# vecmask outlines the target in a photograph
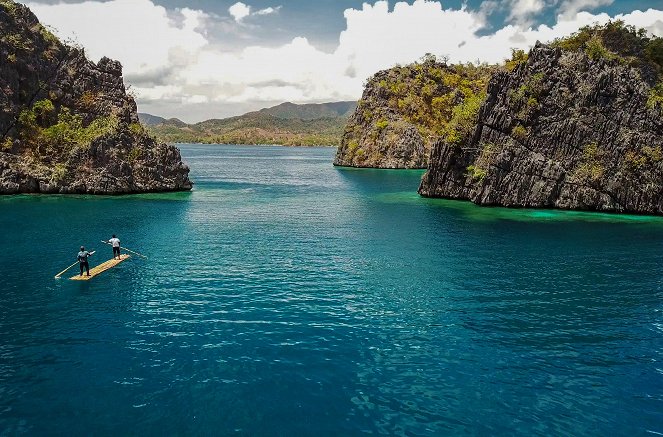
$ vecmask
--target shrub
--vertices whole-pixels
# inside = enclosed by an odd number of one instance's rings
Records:
[[[446,140],[451,143],[458,143],[469,136],[472,132],[477,122],[479,111],[485,99],[485,92],[467,97],[462,103],[454,107],[452,111],[452,116],[448,123],[446,131]]]
[[[127,156],[127,158],[128,162],[132,163],[139,159],[142,155],[142,149],[138,148],[139,147],[135,147],[130,150],[130,151]]]
[[[33,105],[32,110],[35,116],[35,120],[39,125],[44,126],[52,122],[55,115],[55,108],[51,100],[47,99],[42,100],[38,101]]]
[[[59,163],[54,166],[51,176],[51,182],[58,183],[62,181],[66,178],[67,174],[67,169],[65,165],[66,164]]]
[[[10,34],[3,37],[2,40],[16,51],[31,51],[32,47],[29,41],[24,39],[21,34]]]
[[[586,145],[583,149],[583,153],[579,164],[573,173],[573,176],[580,181],[596,182],[600,180],[605,172],[605,167],[603,163],[604,153],[599,149],[598,144],[594,142]]]
[[[634,26],[626,25],[622,20],[615,20],[602,25],[585,26],[569,37],[554,40],[552,45],[570,51],[584,50],[593,59],[605,58],[610,59],[617,59],[622,62],[637,67],[652,66],[659,76],[663,75],[663,38],[657,37],[648,37],[646,29],[638,29]]]
[[[660,146],[644,146],[642,149],[644,155],[650,160],[655,163],[660,162],[663,158],[663,152]]]
[[[41,35],[44,40],[52,45],[55,45],[59,43],[59,39],[48,29],[45,26],[41,25],[39,31]]]
[[[1,7],[10,15],[14,17],[17,11],[17,4],[12,1],[8,0],[0,0],[0,7]]]
[[[11,138],[7,137],[0,144],[0,151],[5,152],[10,152],[13,146],[13,142]]]
[[[376,124],[376,128],[381,131],[382,130],[386,128],[389,124],[389,123],[387,120],[383,119],[381,120],[379,120]]]
[[[505,61],[505,69],[510,72],[514,70],[517,66],[527,62],[528,58],[528,54],[524,50],[516,49],[511,48],[511,58]]]
[[[81,107],[87,110],[94,108],[97,100],[97,96],[94,92],[87,90],[79,97],[78,103]]]
[[[130,132],[135,136],[141,136],[145,134],[145,130],[141,123],[130,123],[129,128]]]
[[[511,133],[513,138],[520,142],[524,142],[528,139],[529,134],[528,130],[523,126],[519,124],[518,124],[513,128]]]
[[[585,47],[585,51],[589,57],[595,60],[602,59],[611,60],[616,58],[616,55],[606,48],[603,43],[601,37],[597,35],[593,35],[587,42]]]
[[[474,165],[471,165],[466,168],[468,172],[468,176],[472,177],[475,181],[482,181],[485,177],[487,175],[487,171]]]
[[[630,150],[626,152],[624,159],[624,164],[629,171],[636,171],[641,169],[645,165],[647,161],[646,157],[636,152]]]
[[[655,86],[651,88],[647,101],[647,105],[649,108],[653,108],[658,105],[663,105],[663,81],[659,81]]]

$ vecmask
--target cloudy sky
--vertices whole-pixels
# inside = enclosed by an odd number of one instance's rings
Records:
[[[25,2],[45,25],[50,26],[60,37],[83,46],[95,62],[104,55],[121,61],[124,67],[125,81],[136,94],[140,111],[191,122],[234,115],[288,101],[299,103],[353,100],[360,98],[363,82],[378,70],[414,61],[426,53],[446,56],[453,62],[497,62],[509,56],[511,48],[528,48],[538,40],[545,41],[569,34],[584,25],[618,18],[663,37],[663,0],[411,0],[407,1],[303,0],[246,0],[242,2],[217,0],[33,0]]]

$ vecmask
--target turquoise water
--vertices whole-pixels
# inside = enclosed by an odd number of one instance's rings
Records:
[[[0,228],[2,232],[0,291],[0,434],[135,435],[356,435],[365,433],[399,435],[657,435],[663,426],[663,218],[483,208],[466,203],[419,198],[416,193],[421,172],[338,169],[331,166],[334,150],[269,147],[185,146],[181,148],[196,183],[194,192],[126,197],[21,196],[0,198]],[[85,284],[52,277],[74,261],[79,244],[98,251],[90,265],[111,258],[110,249],[98,242],[116,232],[126,246],[150,257],[130,260]]]

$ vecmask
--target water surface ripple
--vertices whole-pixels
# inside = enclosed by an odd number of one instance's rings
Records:
[[[182,146],[196,184],[194,192],[120,197],[19,196],[0,198],[0,227],[4,232],[0,263],[0,435],[32,434],[105,435],[357,435],[365,433],[395,435],[655,435],[663,433],[663,273],[663,219],[566,212],[479,208],[468,203],[418,198],[416,191],[421,172],[339,169],[331,166],[334,149],[218,146]],[[92,265],[112,256],[99,240],[117,232],[127,246],[147,254],[148,260],[133,259],[86,284],[52,277],[73,260],[80,244],[99,251]]]

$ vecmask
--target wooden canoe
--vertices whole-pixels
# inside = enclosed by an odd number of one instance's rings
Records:
[[[82,276],[80,275],[76,275],[68,279],[75,280],[81,280],[85,281],[90,279],[117,265],[130,257],[130,255],[122,254],[119,259],[112,259],[90,269],[90,276],[87,276],[85,271]]]

